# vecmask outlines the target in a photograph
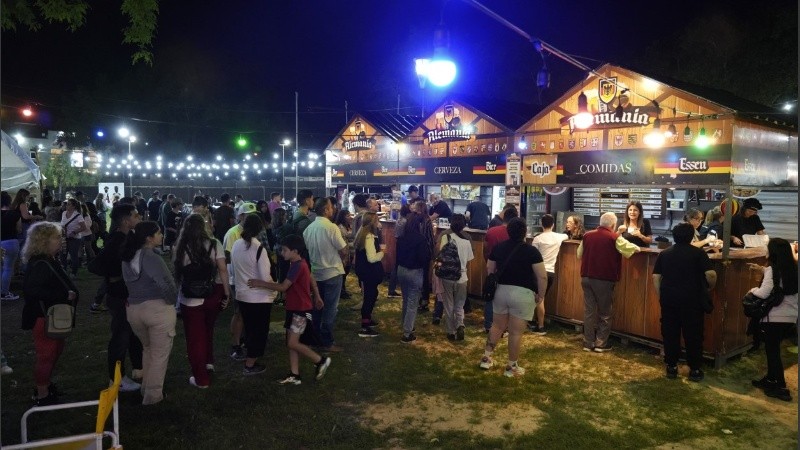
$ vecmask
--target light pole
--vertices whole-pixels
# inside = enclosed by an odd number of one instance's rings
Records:
[[[299,194],[298,181],[299,181],[298,174],[298,152],[296,151],[294,152],[295,162],[295,198],[299,198]]]
[[[288,139],[284,139],[282,143],[278,143],[282,148],[282,167],[281,171],[282,177],[282,190],[281,195],[285,198],[286,195],[285,190],[285,169],[286,165],[285,160],[285,147],[291,144],[291,141]]]
[[[136,136],[130,134],[130,132],[127,128],[123,127],[118,130],[118,135],[127,141],[128,145],[128,163],[129,177],[130,195],[131,199],[133,196],[132,173],[133,172],[132,165],[132,161],[131,144],[136,141]]]

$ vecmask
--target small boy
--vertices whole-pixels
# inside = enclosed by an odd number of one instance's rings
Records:
[[[285,293],[286,323],[286,341],[289,352],[290,368],[291,372],[283,379],[278,381],[279,384],[287,384],[298,385],[302,383],[299,373],[299,354],[315,362],[316,370],[315,376],[316,380],[321,380],[325,375],[331,363],[331,357],[322,357],[306,345],[300,342],[300,337],[307,329],[312,330],[311,314],[312,308],[322,309],[323,305],[316,282],[311,275],[308,264],[301,257],[305,250],[305,245],[302,237],[295,235],[289,235],[280,241],[280,252],[282,257],[291,264],[285,280],[281,283],[269,282],[262,280],[252,279],[248,280],[248,287],[261,287]],[[312,305],[312,294],[314,301]]]

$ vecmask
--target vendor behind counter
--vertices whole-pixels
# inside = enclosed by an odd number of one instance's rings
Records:
[[[744,247],[743,235],[761,235],[765,234],[765,229],[757,212],[763,208],[759,200],[755,198],[749,198],[744,200],[742,207],[737,214],[733,216],[731,224],[731,246]]]

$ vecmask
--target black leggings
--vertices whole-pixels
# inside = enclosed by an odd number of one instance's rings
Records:
[[[245,333],[245,341],[247,349],[247,358],[257,358],[264,355],[268,337],[272,303],[249,303],[237,301],[244,325]]]
[[[367,280],[362,282],[363,288],[363,302],[361,312],[362,323],[368,323],[371,319],[372,313],[376,303],[378,295],[378,286],[380,282],[376,280]]]
[[[766,322],[762,322],[760,326],[767,359],[767,379],[771,381],[777,381],[779,386],[785,386],[784,368],[781,359],[780,344],[791,328],[794,323]]]

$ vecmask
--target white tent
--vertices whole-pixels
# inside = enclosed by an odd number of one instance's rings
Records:
[[[40,188],[41,173],[38,167],[27,152],[19,146],[15,139],[14,139],[4,132],[0,132],[2,135],[2,153],[0,161],[0,174],[2,178],[2,190],[9,192],[12,196],[20,189],[26,189],[34,195],[38,195]]]

